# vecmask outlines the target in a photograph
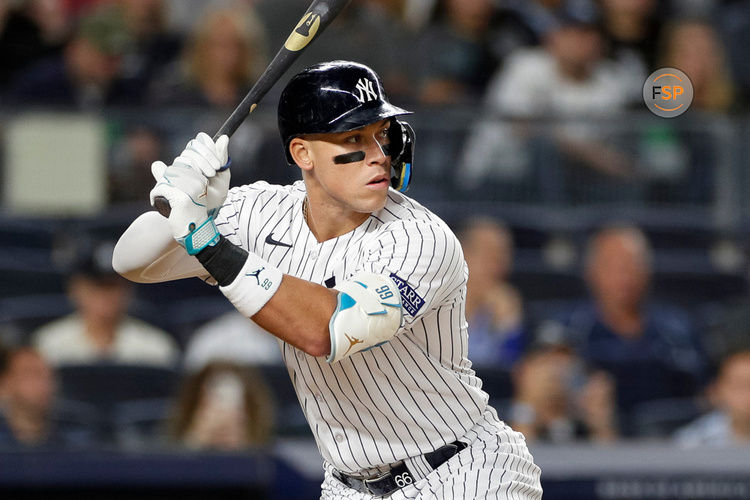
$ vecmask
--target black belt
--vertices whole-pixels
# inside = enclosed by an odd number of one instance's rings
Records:
[[[403,461],[392,467],[389,471],[375,477],[364,479],[346,474],[337,470],[333,472],[334,477],[347,486],[360,492],[380,497],[388,496],[395,491],[409,484],[416,482],[416,480]],[[459,441],[454,441],[422,456],[433,469],[437,468],[466,447],[466,443]]]

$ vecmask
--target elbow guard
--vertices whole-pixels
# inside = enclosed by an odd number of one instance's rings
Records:
[[[401,298],[397,287],[390,277],[364,272],[354,276],[349,280],[336,287],[339,291],[337,307],[329,322],[331,349],[327,362],[332,363],[358,352],[368,350],[389,341],[400,328],[402,320]]]

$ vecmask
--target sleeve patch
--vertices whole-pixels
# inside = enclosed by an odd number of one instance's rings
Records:
[[[415,317],[424,304],[424,299],[416,293],[416,292],[407,282],[400,278],[395,273],[391,273],[390,278],[394,281],[398,288],[402,299],[403,308],[413,317]]]

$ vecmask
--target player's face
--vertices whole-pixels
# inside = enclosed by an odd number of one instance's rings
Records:
[[[342,133],[322,134],[314,136],[310,142],[311,155],[313,159],[313,174],[317,184],[329,200],[341,206],[360,213],[369,213],[382,209],[385,205],[388,189],[390,185],[390,158],[383,149],[388,143],[388,131],[391,120],[383,120],[358,129]]]

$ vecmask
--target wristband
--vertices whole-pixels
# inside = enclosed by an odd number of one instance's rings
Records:
[[[228,286],[219,286],[220,290],[235,307],[239,311],[246,317],[250,318],[258,312],[270,299],[279,288],[283,275],[281,271],[253,253],[249,253],[244,265],[235,279]]]
[[[204,268],[216,281],[219,286],[225,286],[231,284],[239,274],[243,267],[248,257],[248,252],[227,240],[224,236],[220,236],[219,242],[214,246],[209,246],[198,252],[195,256]]]
[[[220,234],[215,224],[213,217],[210,217],[198,227],[191,232],[180,241],[183,245],[189,255],[195,255],[208,246],[214,246],[219,242]]]

